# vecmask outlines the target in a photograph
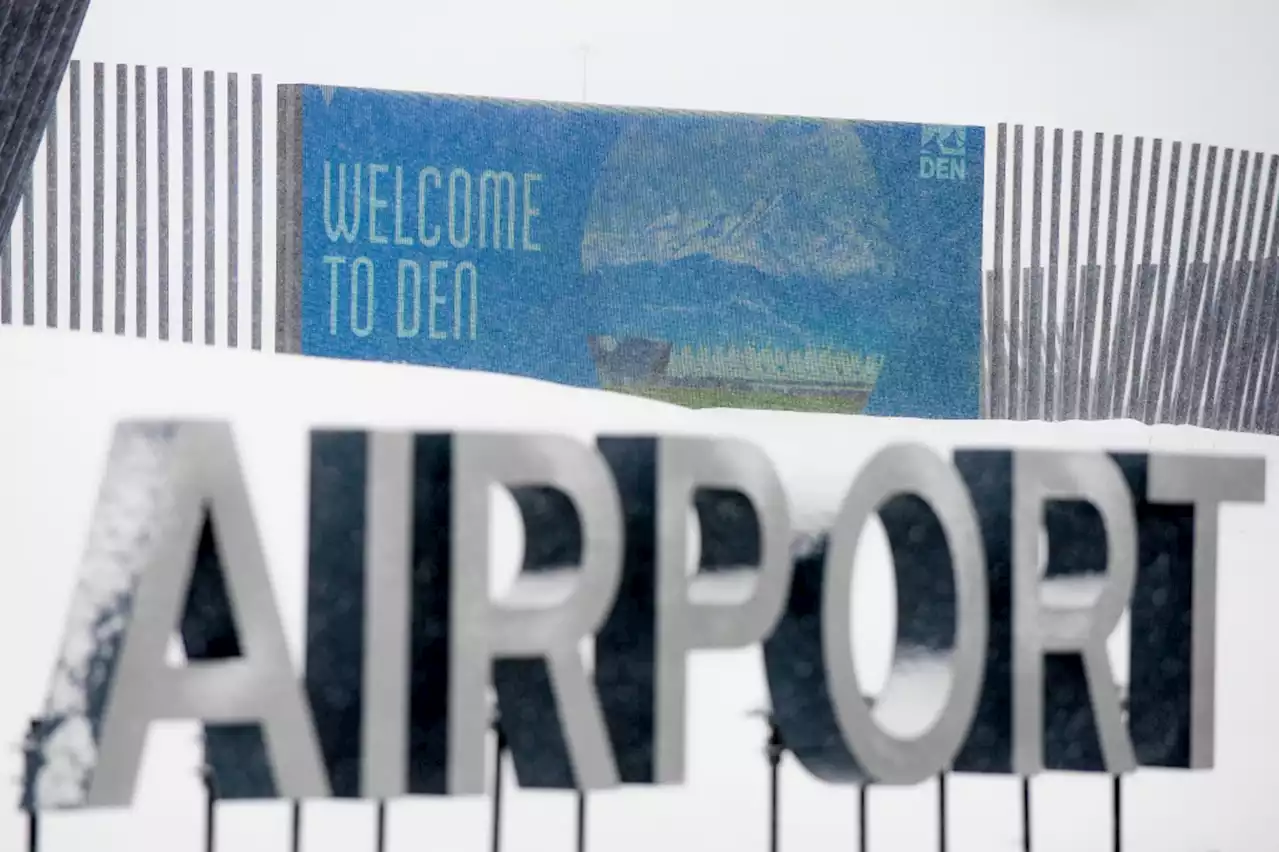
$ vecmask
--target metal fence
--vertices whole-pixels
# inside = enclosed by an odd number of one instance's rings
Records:
[[[999,125],[987,162],[991,217],[984,236],[988,258],[984,306],[984,417],[1045,420],[1131,418],[1150,423],[1187,423],[1220,429],[1277,432],[1277,255],[1276,180],[1280,156],[1205,145],[1014,126]]]
[[[274,289],[262,285],[274,276],[274,228],[264,215],[263,184],[274,180],[274,139],[267,135],[262,76],[122,65],[84,64],[72,61],[26,184],[21,209],[0,255],[0,322],[233,347],[273,348],[274,320]]]

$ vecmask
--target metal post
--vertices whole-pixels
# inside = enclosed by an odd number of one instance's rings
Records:
[[[1030,777],[1023,777],[1021,781],[1022,789],[1022,846],[1023,852],[1031,852],[1032,846],[1032,829],[1031,812]]]
[[[947,823],[947,774],[944,772],[939,775],[938,782],[938,852],[947,852],[948,844]]]
[[[492,802],[491,820],[492,826],[492,852],[501,852],[501,825],[503,766],[503,758],[507,745],[505,737],[495,714],[492,724],[497,739],[496,743],[494,765],[494,790]]]
[[[770,710],[766,709],[752,710],[748,715],[763,718],[768,730],[765,752],[770,768],[770,827],[769,831],[770,841],[769,846],[770,852],[777,852],[779,845],[780,763],[785,747],[780,730]]]
[[[376,815],[375,842],[375,852],[385,852],[386,844],[386,804],[385,800],[378,800]]]
[[[1112,852],[1121,852],[1123,841],[1122,798],[1123,776],[1117,773],[1112,779]],[[1128,723],[1128,714],[1129,704],[1127,692],[1122,687],[1121,702],[1121,708],[1126,727]]]
[[[586,793],[580,789],[577,793],[577,843],[576,848],[577,852],[585,852],[586,848]]]
[[[302,803],[296,800],[291,803],[292,807],[291,814],[291,848],[292,852],[300,852],[301,847],[302,823]]]
[[[779,852],[779,800],[780,762],[784,748],[779,730],[771,714],[768,718],[769,734],[767,742],[767,756],[770,767],[770,852]]]
[[[38,812],[34,809],[30,809],[27,814],[28,834],[28,841],[27,848],[28,852],[38,852],[39,848],[39,819]]]
[[[214,852],[216,841],[216,813],[217,787],[215,774],[212,767],[207,762],[202,764],[200,771],[201,780],[204,787],[206,796],[205,809],[205,823],[204,852]]]
[[[1121,852],[1122,846],[1122,775],[1118,774],[1112,777],[1112,789],[1113,819],[1112,852]]]
[[[858,821],[858,852],[868,852],[869,848],[868,834],[869,830],[868,805],[868,795],[870,784],[864,783],[858,787],[859,802]]]
[[[27,810],[27,852],[39,852],[39,838],[40,820],[34,797],[40,766],[40,752],[41,720],[32,718],[29,723],[28,731],[23,741],[22,747],[24,762],[24,804]]]

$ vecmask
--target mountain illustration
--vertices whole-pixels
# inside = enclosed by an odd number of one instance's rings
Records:
[[[879,180],[851,122],[725,116],[709,123],[676,116],[662,122],[636,122],[625,128],[611,149],[594,188],[582,242],[582,268],[587,276],[603,268],[648,264],[660,266],[693,257],[705,257],[780,278],[795,277],[835,281],[869,273],[891,275],[898,260],[883,207]]]
[[[921,152],[934,155],[963,155],[965,151],[965,128],[946,125],[923,125],[921,135]]]

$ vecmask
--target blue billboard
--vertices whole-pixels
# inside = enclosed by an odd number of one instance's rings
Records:
[[[967,418],[979,416],[983,129],[969,127],[614,108],[298,85],[281,92],[282,283],[286,348],[312,355],[485,370],[621,391],[688,405]]]

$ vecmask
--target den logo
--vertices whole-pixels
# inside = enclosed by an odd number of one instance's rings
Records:
[[[962,126],[936,125],[923,125],[921,130],[920,163],[919,178],[946,180],[964,180],[966,173],[966,151],[965,146],[966,128]]]

